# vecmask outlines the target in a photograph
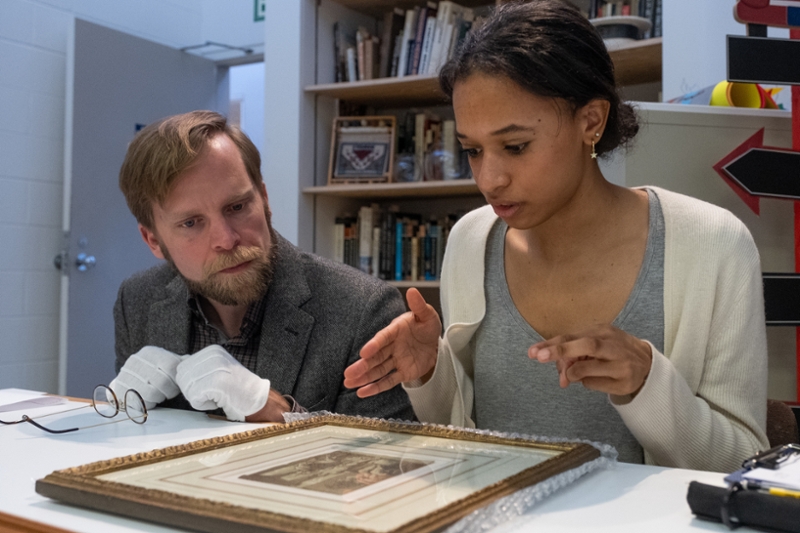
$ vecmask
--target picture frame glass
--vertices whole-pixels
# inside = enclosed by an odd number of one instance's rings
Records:
[[[456,443],[448,439],[333,426],[323,426],[302,432],[198,454],[174,460],[101,475],[99,479],[269,511],[280,508],[281,512],[300,518],[319,520],[347,527],[388,532],[400,523],[424,516],[472,493],[557,455],[557,451],[468,442]]]

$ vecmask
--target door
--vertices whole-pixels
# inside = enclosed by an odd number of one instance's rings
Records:
[[[140,238],[135,219],[130,213],[118,185],[118,174],[129,142],[141,127],[164,116],[199,109],[210,109],[227,113],[227,68],[218,68],[212,61],[76,18],[67,58],[67,106],[65,140],[64,249],[60,257],[62,275],[59,371],[59,393],[86,398],[97,384],[107,384],[114,376],[114,332],[112,310],[119,285],[128,275],[158,263]]]

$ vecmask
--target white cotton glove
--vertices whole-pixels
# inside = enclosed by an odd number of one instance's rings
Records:
[[[136,390],[145,402],[147,408],[151,409],[163,401],[176,397],[181,391],[175,379],[178,366],[185,357],[155,346],[145,346],[139,351],[129,357],[121,369],[118,375],[109,385],[116,395],[119,401],[123,401],[126,392],[130,389]]]
[[[211,345],[188,357],[177,368],[176,381],[184,396],[195,409],[202,410],[223,409],[228,419],[238,421],[244,421],[246,416],[256,413],[266,405],[270,389],[270,381],[259,377],[245,368],[238,361],[219,345]]]

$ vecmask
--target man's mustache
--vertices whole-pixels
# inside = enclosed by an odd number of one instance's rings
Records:
[[[261,258],[265,255],[262,248],[254,246],[240,246],[228,253],[217,256],[214,261],[204,268],[204,277],[207,278],[219,272],[228,268],[234,267],[243,263]]]

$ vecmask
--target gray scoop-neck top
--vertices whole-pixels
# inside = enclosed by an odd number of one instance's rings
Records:
[[[474,369],[476,425],[480,428],[542,436],[586,439],[611,444],[618,450],[620,462],[644,463],[642,447],[627,428],[606,394],[586,389],[580,384],[573,384],[565,389],[559,388],[557,372],[553,363],[543,364],[528,359],[527,350],[531,345],[544,340],[519,313],[510,295],[504,269],[504,250],[507,225],[499,218],[488,236],[485,260],[485,279],[486,315],[475,335]],[[644,259],[632,292],[612,325],[634,336],[649,341],[663,353],[664,335],[663,285],[665,230],[662,210],[656,193],[648,188],[649,206],[649,229]]]

